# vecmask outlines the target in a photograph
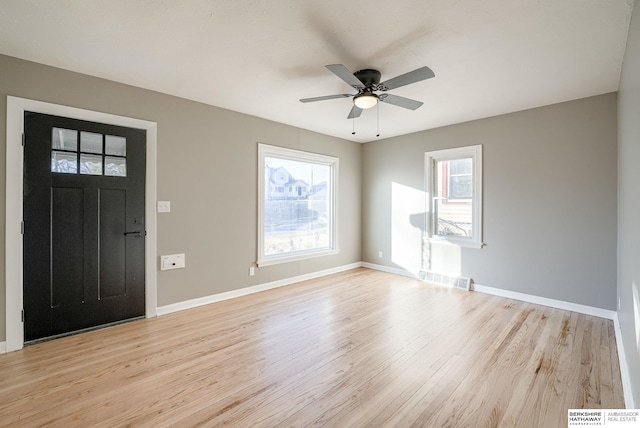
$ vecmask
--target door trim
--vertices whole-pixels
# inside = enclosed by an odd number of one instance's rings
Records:
[[[6,327],[6,352],[21,349],[24,345],[24,326],[22,320],[23,296],[23,248],[21,228],[23,215],[23,158],[22,135],[24,131],[24,112],[28,111],[120,126],[146,130],[146,177],[145,194],[146,240],[145,263],[145,316],[148,318],[157,316],[157,272],[156,268],[157,250],[157,215],[156,210],[157,188],[157,123],[149,121],[54,104],[11,96],[7,96],[6,145],[5,247]]]

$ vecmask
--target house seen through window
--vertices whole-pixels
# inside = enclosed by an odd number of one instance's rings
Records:
[[[260,193],[259,244],[258,265],[264,265],[336,252],[335,195],[335,183],[337,172],[337,158],[260,144],[259,148],[260,154]]]

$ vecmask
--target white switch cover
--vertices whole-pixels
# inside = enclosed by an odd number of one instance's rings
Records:
[[[161,270],[165,270],[176,269],[185,267],[185,254],[175,254],[171,255],[161,256]]]
[[[170,201],[158,201],[157,204],[157,211],[160,213],[167,213],[171,211],[171,206]]]

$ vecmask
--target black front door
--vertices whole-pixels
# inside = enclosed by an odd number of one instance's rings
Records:
[[[145,193],[145,131],[35,113],[25,112],[24,183],[24,251],[24,329],[26,342],[143,316],[145,312],[145,286],[144,269],[145,247],[144,207]]]

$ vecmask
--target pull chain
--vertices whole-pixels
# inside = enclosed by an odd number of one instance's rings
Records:
[[[380,103],[379,102],[376,104],[377,118],[377,132],[376,137],[378,137],[380,136],[379,125],[379,107]]]
[[[353,126],[352,131],[352,135],[355,135],[356,134],[355,127],[355,118],[353,118],[352,121]]]

